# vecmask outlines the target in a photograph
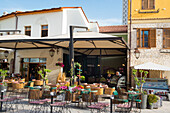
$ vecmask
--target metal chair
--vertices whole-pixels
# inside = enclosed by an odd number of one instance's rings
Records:
[[[57,95],[61,97],[60,100],[52,104],[49,105],[52,107],[53,107],[55,112],[60,113],[64,113],[62,112],[66,113],[64,112],[71,113],[71,111],[68,106],[69,104],[66,100],[65,102],[65,98],[66,94],[65,93],[61,93],[63,94]]]

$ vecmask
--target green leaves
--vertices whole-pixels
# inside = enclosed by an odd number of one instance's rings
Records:
[[[8,70],[6,70],[0,69],[0,74],[1,72],[0,76],[2,76],[2,80],[3,78],[2,82],[5,87],[6,83],[4,82],[5,78],[7,75]]]
[[[139,70],[140,74],[141,73],[145,72],[143,70]]]
[[[48,73],[50,73],[52,71],[48,69],[43,69],[45,68],[41,69],[42,70],[38,71],[38,74],[40,74],[42,78],[42,79],[47,80],[48,80],[47,76],[48,78]],[[46,76],[45,74],[46,72]]]
[[[145,82],[146,77],[147,77],[148,72],[149,71],[139,70],[141,77],[139,79],[137,76],[137,70],[133,69],[132,72],[134,76],[134,80],[136,84],[136,86],[137,84],[139,88],[140,87],[142,93],[142,87]],[[142,76],[144,72],[144,76],[142,78]]]

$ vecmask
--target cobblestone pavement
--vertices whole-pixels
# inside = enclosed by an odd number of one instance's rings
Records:
[[[160,108],[151,110],[149,109],[142,110],[142,113],[170,113],[170,101],[163,101],[163,106]],[[22,110],[22,108],[21,104],[18,104],[18,113],[33,113],[29,111],[31,110],[29,109],[32,109],[32,106],[27,104],[24,104],[24,110]],[[90,113],[92,112],[88,109],[86,109],[74,108],[76,107],[70,109],[71,113]],[[16,107],[14,106],[12,107],[16,109],[14,111],[12,110],[5,112],[8,113],[17,113]],[[110,108],[108,108],[106,113],[110,113]],[[47,110],[48,108],[48,113],[50,113],[50,108],[48,105]],[[109,102],[108,100],[107,102]]]

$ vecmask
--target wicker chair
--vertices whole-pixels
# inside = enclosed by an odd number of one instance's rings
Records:
[[[105,94],[112,95],[115,90],[114,88],[105,88]]]
[[[43,81],[41,80],[36,80],[35,82],[34,80],[34,85],[38,86],[42,86],[43,85]]]
[[[30,110],[30,113],[35,112],[40,112],[45,110],[45,106],[44,106],[48,101],[49,103],[50,99],[46,99],[40,100],[40,99],[42,96],[42,91],[41,91],[38,89],[33,89],[29,91],[29,105],[31,105],[32,106]]]

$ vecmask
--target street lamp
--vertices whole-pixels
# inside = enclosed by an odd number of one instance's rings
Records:
[[[52,47],[49,51],[50,56],[53,57],[55,52],[55,51]]]
[[[4,56],[7,58],[9,54],[10,53],[6,50],[5,52],[4,50]]]
[[[140,52],[137,47],[136,49],[135,47],[135,51],[134,51],[136,59],[138,59],[140,56]]]

